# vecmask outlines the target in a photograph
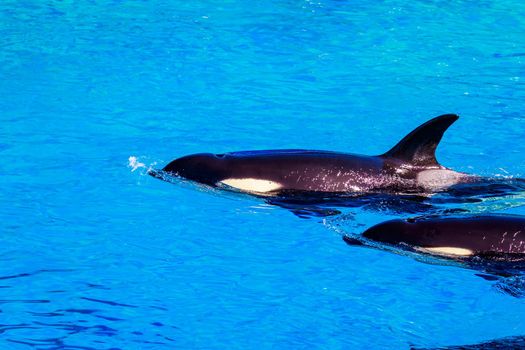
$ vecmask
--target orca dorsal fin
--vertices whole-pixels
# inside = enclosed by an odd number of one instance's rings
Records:
[[[412,165],[421,166],[435,166],[439,165],[436,159],[435,154],[436,149],[444,133],[460,116],[453,114],[445,114],[432,119],[421,125],[407,135],[391,149],[382,156],[399,159]]]

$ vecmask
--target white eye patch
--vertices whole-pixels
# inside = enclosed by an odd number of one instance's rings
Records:
[[[270,180],[251,178],[241,178],[243,179],[235,178],[229,178],[220,182],[223,184],[236,189],[247,192],[263,193],[272,192],[281,189],[282,185],[276,182]]]
[[[433,254],[448,256],[470,256],[474,254],[472,250],[464,248],[454,247],[429,247],[425,248],[419,248],[417,249],[423,252],[427,252]]]

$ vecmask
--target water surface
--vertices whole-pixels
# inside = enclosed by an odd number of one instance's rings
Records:
[[[345,245],[334,226],[356,233],[393,215],[387,212],[355,209],[349,216],[329,219],[300,219],[286,210],[246,197],[224,196],[166,183],[145,175],[147,169],[188,153],[281,148],[324,149],[369,154],[383,153],[418,124],[442,113],[457,113],[462,117],[446,134],[437,154],[440,161],[453,169],[490,176],[525,176],[525,117],[525,4],[520,1],[279,1],[265,2],[219,1],[95,1],[7,0],[0,3],[0,218],[3,224],[0,248],[0,341],[4,349],[243,349],[256,347],[262,349],[402,349],[476,343],[525,333],[525,300],[506,295],[471,271],[457,267],[428,265],[407,257]],[[497,210],[525,214],[515,198],[497,203]],[[129,168],[129,157],[133,157],[145,167]]]

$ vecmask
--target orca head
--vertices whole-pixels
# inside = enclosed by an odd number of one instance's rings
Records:
[[[440,229],[438,224],[434,224],[431,222],[425,223],[426,219],[408,219],[404,220],[398,219],[384,222],[376,225],[370,228],[362,234],[365,238],[378,243],[394,246],[399,246],[412,251],[444,257],[466,257],[474,255],[476,251],[471,245],[460,242],[454,239],[455,237],[450,235],[450,230],[444,229]]]
[[[365,238],[375,242],[388,244],[392,245],[396,245],[401,243],[405,243],[409,244],[412,242],[406,242],[407,238],[409,238],[407,233],[409,228],[407,227],[411,222],[403,220],[397,219],[380,223],[371,227],[364,232],[363,235]]]
[[[208,153],[200,153],[182,157],[174,160],[164,167],[162,170],[168,174],[181,177],[189,180],[208,185],[214,186],[227,176],[227,168],[225,165],[224,155]]]

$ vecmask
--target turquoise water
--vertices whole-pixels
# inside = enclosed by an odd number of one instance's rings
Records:
[[[469,270],[454,266],[435,266],[379,250],[348,247],[341,239],[342,232],[356,233],[393,215],[387,211],[356,209],[340,217],[301,219],[286,210],[249,197],[225,196],[163,182],[145,175],[147,170],[189,153],[281,148],[323,149],[372,154],[385,152],[412,128],[443,112],[462,115],[446,134],[437,154],[442,163],[455,169],[489,176],[525,176],[525,134],[525,4],[520,1],[281,1],[265,2],[219,1],[4,1],[0,3],[0,218],[3,224],[0,248],[0,349],[289,349],[402,349],[466,344],[525,334],[525,299],[510,296]],[[475,209],[525,214],[519,197],[479,204]]]

